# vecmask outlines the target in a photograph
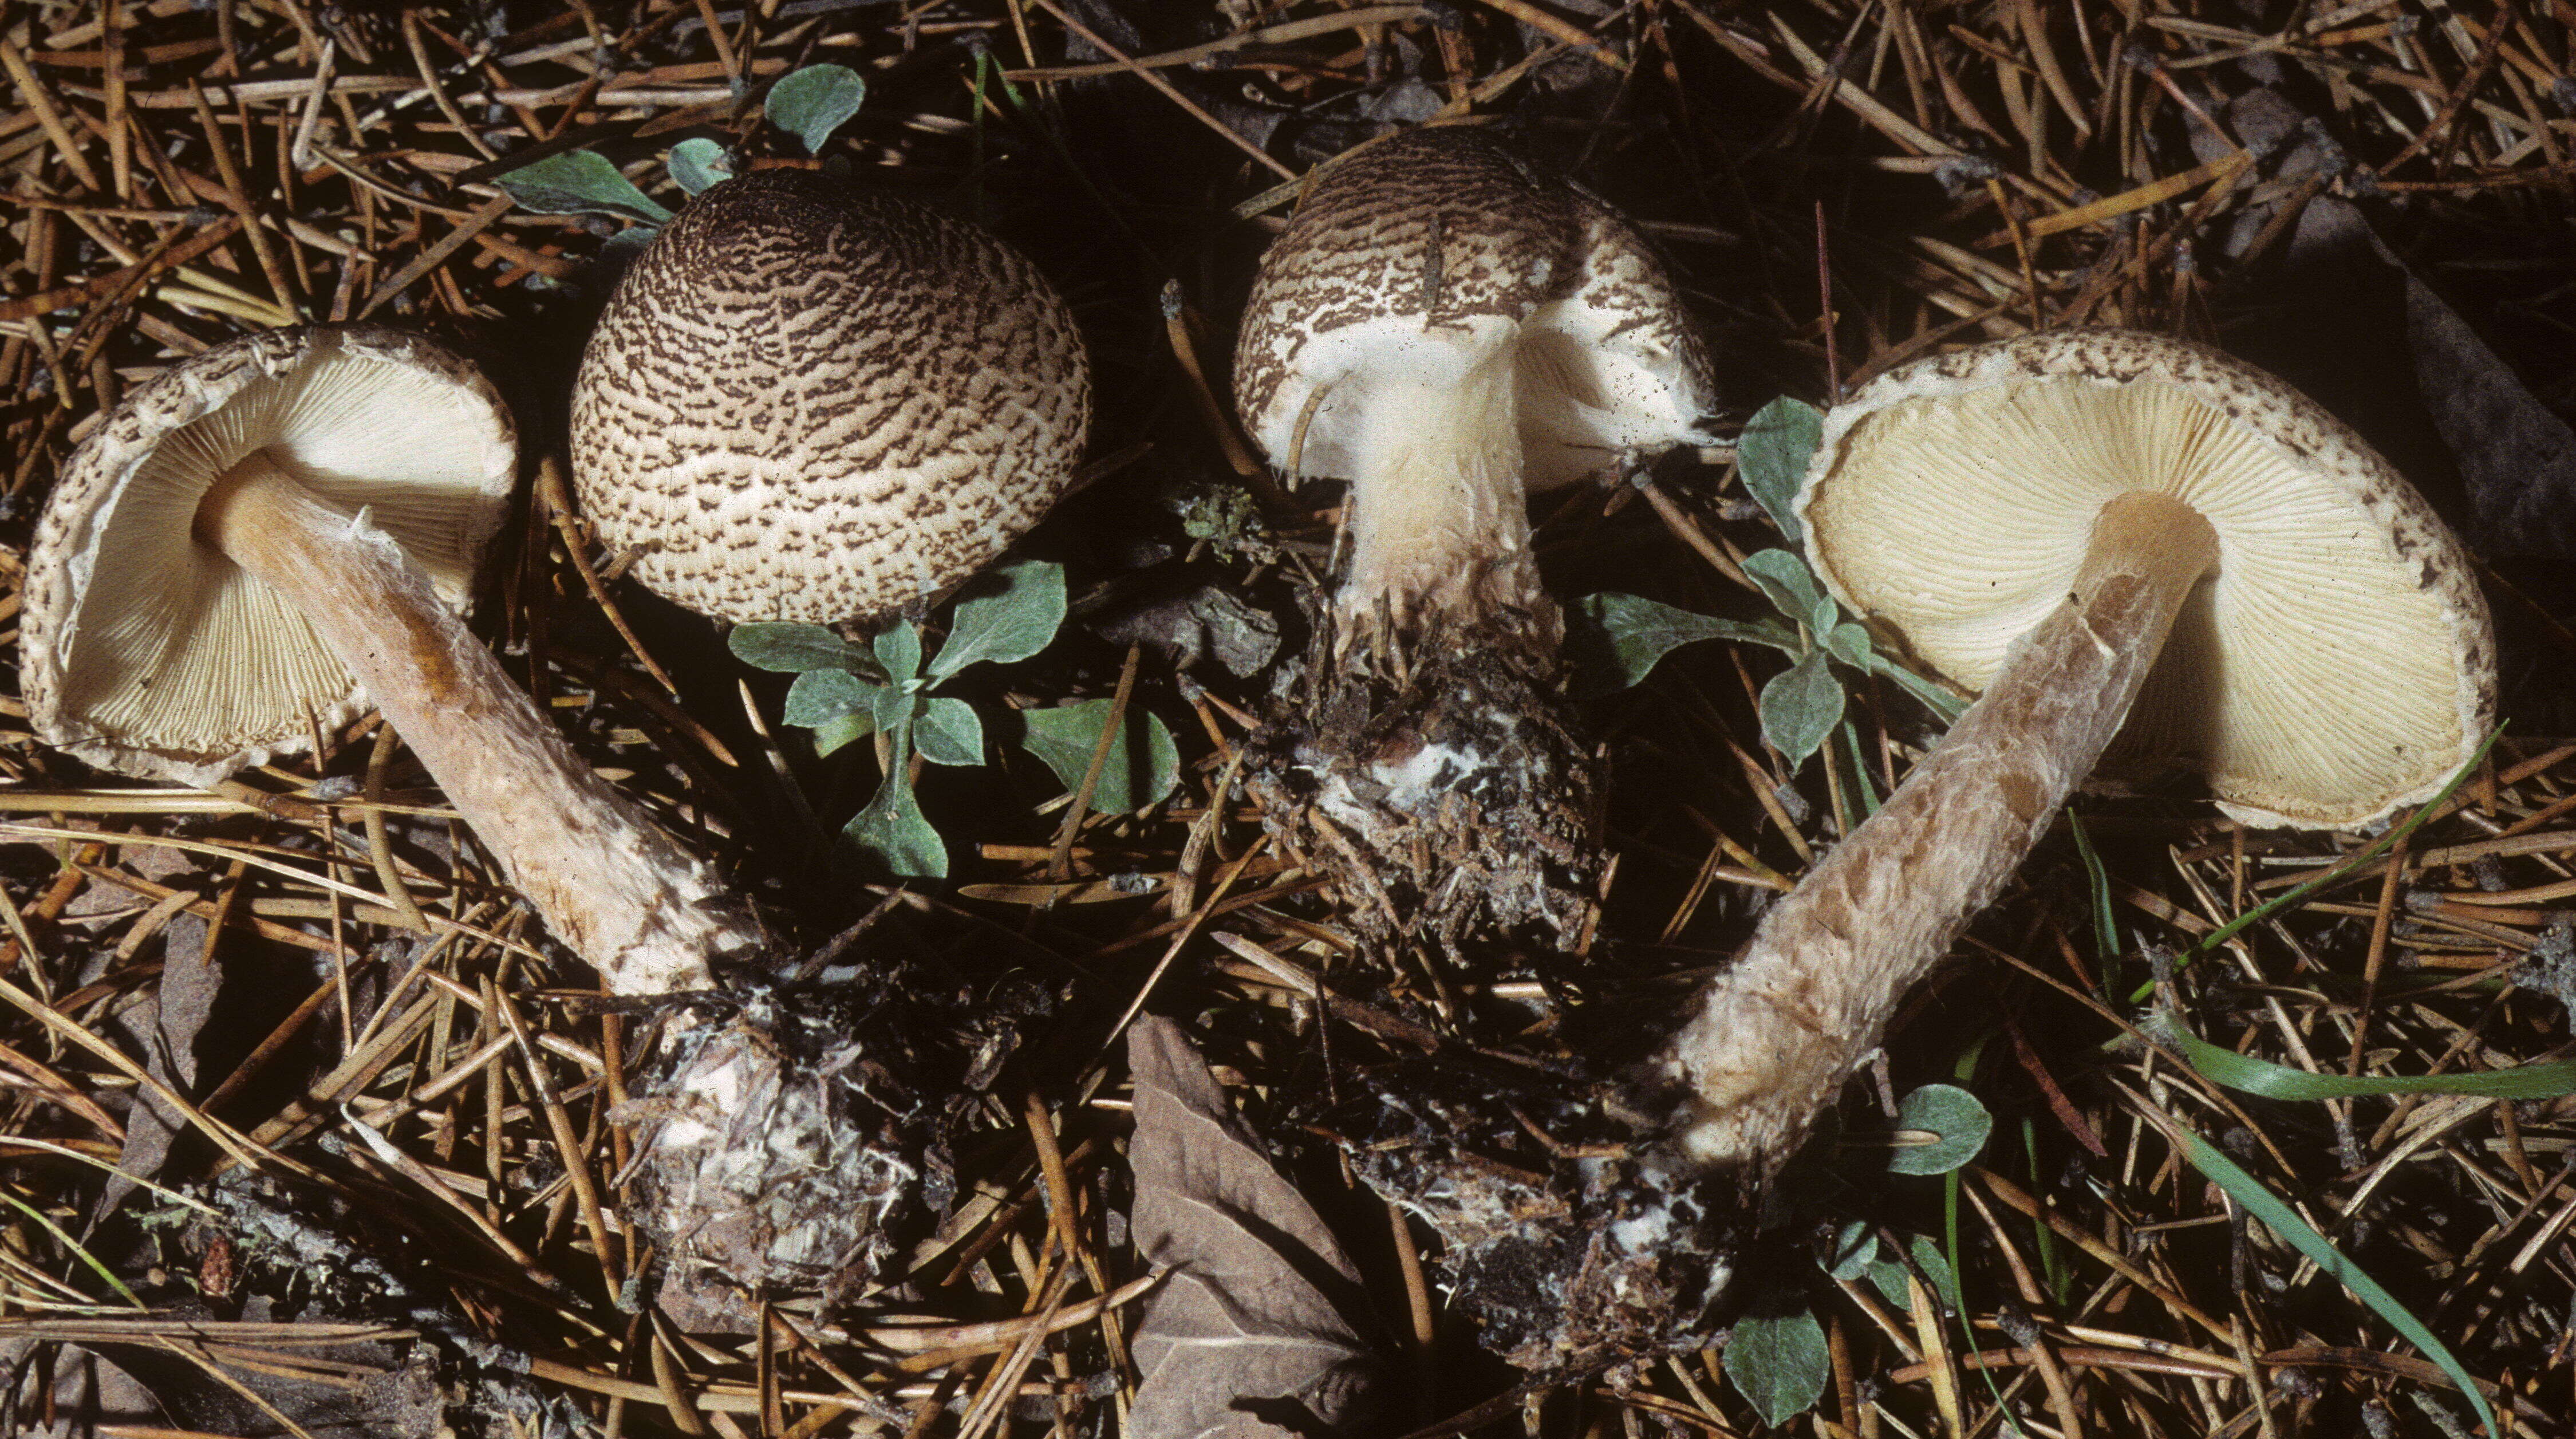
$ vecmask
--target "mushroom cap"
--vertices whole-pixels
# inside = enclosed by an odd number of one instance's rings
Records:
[[[35,532],[22,625],[22,685],[37,735],[48,743],[117,772],[204,785],[275,755],[309,749],[315,729],[341,726],[370,706],[365,693],[284,599],[192,534],[198,500],[220,477],[256,456],[393,536],[444,600],[462,610],[484,546],[501,520],[516,477],[516,431],[500,396],[468,362],[423,337],[372,326],[282,328],[248,336],[179,362],[138,386],[65,463]]]
[[[1086,443],[1088,363],[1069,310],[1029,260],[975,226],[905,199],[871,192],[813,171],[769,168],[727,181],[700,194],[640,255],[614,292],[580,364],[571,419],[573,474],[583,509],[609,546],[639,552],[634,572],[654,591],[692,610],[733,622],[787,620],[827,623],[882,616],[971,576],[1034,525],[1067,487]]]
[[[1445,389],[1511,345],[1526,486],[1536,491],[1613,470],[1638,453],[1701,440],[1701,418],[1715,408],[1709,360],[1659,259],[1626,219],[1580,186],[1543,174],[1478,128],[1445,126],[1407,131],[1365,148],[1323,174],[1266,255],[1249,298],[1234,357],[1237,404],[1247,426],[1274,461],[1312,475],[1354,478],[1373,389],[1427,385]],[[1297,431],[1318,386],[1330,387],[1307,421],[1301,445]]]
[[[2103,769],[2109,777],[2143,778],[2180,765],[2203,774],[2223,812],[2252,825],[2357,827],[2431,795],[2475,752],[2492,727],[2495,679],[2492,627],[2465,550],[2418,494],[2350,429],[2280,381],[2203,346],[2143,333],[2098,330],[2031,335],[1923,361],[1877,378],[1830,413],[1798,500],[1816,570],[1841,602],[1884,623],[1918,656],[1963,687],[1983,688],[2015,642],[2066,597],[2100,507],[2122,491],[2152,489],[2188,503],[2215,526],[2221,558],[2192,594]]]

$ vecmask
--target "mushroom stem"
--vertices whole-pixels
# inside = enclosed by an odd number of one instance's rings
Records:
[[[1336,602],[1345,646],[1355,638],[1377,638],[1387,623],[1408,628],[1440,614],[1474,619],[1510,606],[1539,609],[1543,599],[1532,557],[1516,413],[1514,347],[1506,340],[1455,378],[1383,382],[1367,389],[1349,504],[1350,567]]]
[[[752,946],[756,932],[705,907],[720,890],[706,868],[576,755],[385,533],[311,491],[257,452],[205,493],[195,517],[195,533],[249,573],[284,594],[358,681],[553,932],[599,971],[610,993],[652,995],[711,987],[710,957]]]
[[[1992,683],[1877,814],[1860,825],[1766,915],[1744,955],[1702,991],[1697,1013],[1659,1056],[1660,1073],[1692,1092],[1677,1139],[1683,1154],[1701,1165],[1739,1168],[1762,1180],[1790,1155],[1854,1070],[1871,1054],[1903,993],[1944,956],[1965,923],[1994,898],[2120,729],[2186,597],[2219,557],[2215,531],[2197,511],[2163,494],[2134,490],[2112,499],[2098,514],[2083,564],[2066,600],[2017,643]]]

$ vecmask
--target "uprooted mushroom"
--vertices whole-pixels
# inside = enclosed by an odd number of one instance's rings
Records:
[[[423,338],[362,326],[285,329],[250,336],[179,363],[137,388],[68,459],[40,522],[29,565],[21,674],[35,731],[48,742],[117,772],[203,785],[290,751],[373,705],[411,748],[515,888],[615,996],[642,997],[711,988],[719,965],[753,956],[767,941],[709,868],[582,761],[457,614],[516,477],[516,432],[497,394],[465,361]],[[686,1236],[709,1220],[679,1197],[645,1215],[657,1235]],[[663,1076],[681,1089],[731,1083],[724,1071]]]
[[[583,356],[572,413],[574,480],[583,507],[611,546],[637,555],[640,581],[680,605],[724,621],[880,622],[960,585],[1038,522],[1070,482],[1085,442],[1089,411],[1087,358],[1068,309],[1027,259],[968,222],[816,172],[773,168],[710,187],[648,246],[619,283]],[[671,1258],[746,1292],[773,1274],[845,1284],[863,1276],[917,1218],[944,1134],[1016,1039],[1000,1006],[961,1018],[930,1008],[932,986],[863,964],[853,981],[769,996],[754,1022],[682,1031],[698,1055],[689,1072],[724,1071],[726,1085],[664,1086],[658,1119],[671,1162],[649,1178],[668,1206],[711,1216]]]
[[[1380,944],[1424,935],[1449,948],[1469,937],[1579,950],[1593,923],[1601,871],[1599,761],[1565,706],[1561,613],[1540,586],[1526,509],[1529,494],[1620,471],[1645,455],[1696,439],[1711,398],[1707,359],[1659,262],[1622,217],[1584,190],[1540,172],[1478,129],[1417,129],[1365,148],[1323,175],[1266,256],[1248,302],[1235,357],[1238,408],[1274,465],[1291,475],[1347,478],[1345,577],[1322,611],[1300,705],[1269,734],[1249,776],[1271,822],[1342,895],[1350,920]]]
[[[2430,797],[2475,754],[2492,729],[2494,658],[2489,618],[2460,545],[2412,489],[2350,430],[2277,381],[2207,348],[2149,335],[2081,330],[1981,346],[1889,373],[1834,410],[1797,502],[1816,567],[1838,597],[1935,670],[1981,695],[1877,813],[1852,831],[1764,916],[1746,949],[1702,990],[1660,1052],[1622,1077],[1475,1077],[1476,1055],[1408,1061],[1410,1131],[1389,1124],[1364,1164],[1415,1166],[1535,1124],[1555,1149],[1547,1176],[1462,1163],[1441,1203],[1410,1206],[1440,1229],[1457,1300],[1485,1323],[1487,1342],[1532,1369],[1601,1362],[1692,1339],[1730,1280],[1774,1179],[1879,1042],[1899,1003],[2014,874],[2079,784],[2129,787],[2196,772],[2227,815],[2247,825],[2351,829]]]

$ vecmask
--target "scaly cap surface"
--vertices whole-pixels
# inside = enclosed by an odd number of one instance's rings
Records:
[[[647,247],[618,286],[590,342],[578,374],[572,420],[573,473],[583,508],[610,546],[638,551],[637,576],[684,607],[729,621],[792,620],[826,623],[881,616],[972,575],[1037,522],[1067,485],[1086,441],[1088,366],[1069,311],[1029,261],[972,224],[810,171],[772,168],[707,189]]]
[[[1661,264],[1632,226],[1587,190],[1541,173],[1478,128],[1447,126],[1409,131],[1370,146],[1323,174],[1266,256],[1248,301],[1234,360],[1237,409],[1274,462],[1314,476],[1354,477],[1371,390],[1383,384],[1439,384],[1473,370],[1510,344],[1526,485],[1539,490],[1605,471],[1633,455],[1696,439],[1698,422],[1713,406],[1708,359]],[[1318,386],[1328,387],[1299,437],[1297,431]]]

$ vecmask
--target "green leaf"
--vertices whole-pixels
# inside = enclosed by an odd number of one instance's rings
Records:
[[[1993,1125],[1990,1113],[1971,1092],[1948,1084],[1928,1084],[1915,1089],[1902,1100],[1896,1126],[1900,1129],[1928,1132],[1936,1137],[1931,1143],[1895,1148],[1887,1164],[1891,1172],[1910,1175],[1937,1175],[1952,1172],[1974,1159],[1984,1146]]]
[[[908,724],[891,730],[894,740],[887,775],[873,801],[844,827],[844,837],[899,877],[910,878],[946,878],[949,862],[943,841],[921,810],[909,780],[911,732]]]
[[[1834,657],[1866,674],[1870,672],[1877,657],[1874,644],[1865,627],[1855,622],[1844,621],[1820,632],[1826,647]]]
[[[873,684],[840,669],[813,669],[798,675],[785,700],[783,716],[786,723],[811,728],[856,714],[873,715],[878,696],[887,687]]]
[[[849,644],[824,627],[812,624],[780,622],[756,622],[736,625],[728,635],[728,645],[734,656],[753,667],[774,672],[797,673],[819,669],[843,669],[874,677],[879,667],[870,651]]]
[[[866,92],[865,81],[856,72],[837,64],[820,64],[796,70],[775,82],[765,98],[764,113],[770,123],[799,137],[808,154],[819,154],[834,132],[860,109]]]
[[[2448,1094],[2512,1100],[2549,1099],[2576,1093],[2576,1060],[2542,1062],[2496,1070],[2429,1076],[2349,1076],[2314,1073],[2247,1056],[2198,1038],[2167,1015],[2149,1031],[2179,1051],[2196,1070],[2222,1086],[2266,1098],[2284,1100],[2317,1100],[2402,1094]]]
[[[1830,672],[1826,652],[1818,649],[1764,685],[1759,702],[1764,736],[1783,755],[1793,772],[1818,750],[1843,718],[1845,699],[1843,688]]]
[[[1870,671],[1889,679],[1913,695],[1946,724],[1955,722],[1971,703],[1919,675],[1887,656],[1873,651],[1868,664]]]
[[[1091,801],[1093,810],[1106,813],[1129,813],[1160,801],[1178,785],[1179,757],[1171,734],[1157,717],[1131,704],[1120,740],[1111,745]],[[1023,743],[1027,751],[1046,763],[1067,790],[1077,790],[1088,771],[1113,702],[1104,697],[1068,706],[1022,712],[1027,731]]]
[[[1822,1265],[1833,1278],[1847,1282],[1857,1280],[1877,1258],[1879,1242],[1872,1227],[1867,1221],[1855,1220],[1844,1223],[1837,1231],[1830,1262]]]
[[[976,663],[1011,663],[1037,654],[1053,641],[1066,615],[1066,594],[1062,567],[1048,561],[1022,561],[1004,568],[980,581],[956,604],[948,640],[928,670],[933,680],[943,680]]]
[[[1590,666],[1610,676],[1612,688],[1629,688],[1642,681],[1668,652],[1685,644],[1712,639],[1764,644],[1793,655],[1800,651],[1796,635],[1774,619],[1748,623],[1696,614],[1633,595],[1601,592],[1578,601],[1572,615],[1573,640],[1579,652],[1596,663]]]
[[[1822,605],[1829,603],[1804,559],[1792,551],[1775,547],[1757,552],[1746,559],[1742,565],[1784,617],[1800,624],[1812,624]]]
[[[2066,816],[2081,860],[2087,872],[2097,955],[2107,964],[2124,951],[2106,868],[2090,841],[2088,832],[2080,817],[2070,812]]]
[[[916,690],[890,685],[880,688],[873,697],[874,724],[877,729],[890,734],[908,730],[924,708],[926,697]]]
[[[1917,1235],[1912,1238],[1908,1252],[1915,1266],[1933,1292],[1935,1298],[1952,1310],[1964,1309],[1962,1293],[1955,1271],[1930,1237]]]
[[[1738,441],[1738,469],[1749,492],[1761,504],[1790,544],[1803,548],[1803,533],[1793,505],[1820,439],[1824,413],[1800,401],[1783,396],[1766,405],[1748,421]]]
[[[948,697],[935,697],[925,700],[915,720],[914,739],[920,753],[931,763],[950,766],[972,766],[984,763],[983,728],[979,717],[964,701]]]
[[[873,648],[890,684],[900,688],[920,677],[922,642],[919,628],[909,619],[900,621],[874,637]]]
[[[665,160],[672,178],[692,198],[734,175],[732,163],[723,146],[711,139],[702,136],[684,139],[672,148]]]
[[[523,209],[544,214],[596,213],[631,218],[658,225],[673,219],[673,214],[627,180],[609,160],[590,150],[575,150],[542,158],[494,177],[493,183]]]
[[[2496,1433],[2494,1413],[2474,1380],[2442,1341],[2381,1285],[2356,1266],[2257,1179],[2195,1134],[2185,1132],[2179,1136],[2183,1156],[2243,1208],[2362,1302],[2445,1373],[2468,1400],[2491,1435]]]
[[[1789,1313],[1749,1315],[1734,1325],[1722,1360],[1725,1373],[1736,1390],[1751,1404],[1767,1426],[1779,1427],[1819,1402],[1830,1374],[1830,1356],[1824,1329],[1811,1312],[1801,1309]]]
[[[818,756],[829,756],[844,747],[875,732],[876,725],[872,714],[855,714],[826,722],[814,728],[812,742]]]

